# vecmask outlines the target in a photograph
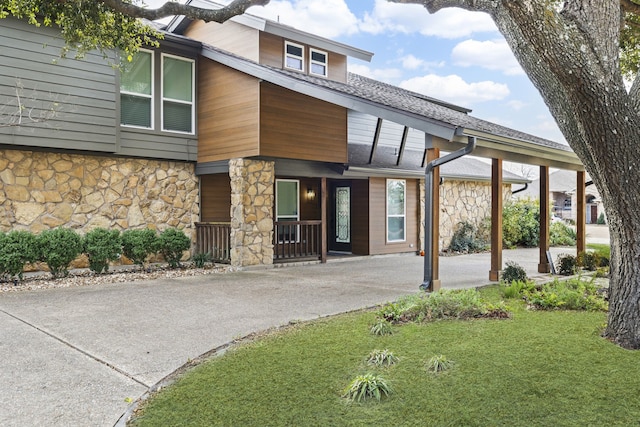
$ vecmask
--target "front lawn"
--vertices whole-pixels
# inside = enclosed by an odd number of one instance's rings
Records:
[[[369,332],[376,316],[375,312],[355,313],[295,326],[240,347],[197,367],[148,401],[131,424],[137,426],[360,426],[382,425],[403,426],[535,426],[636,425],[640,419],[640,353],[621,349],[598,336],[607,318],[604,312],[564,311],[529,311],[518,300],[508,300],[515,310],[511,319],[448,320],[395,326],[393,335],[376,336]],[[374,372],[384,378],[392,390],[388,397],[356,404],[343,397],[345,389],[357,375]],[[375,349],[392,351],[400,361],[383,369],[366,364],[367,356]],[[428,372],[426,362],[435,355],[445,355],[453,364],[449,370],[438,374]],[[495,301],[501,297],[495,287],[483,291],[484,296]]]

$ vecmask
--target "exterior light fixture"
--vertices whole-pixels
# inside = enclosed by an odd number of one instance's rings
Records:
[[[315,201],[316,194],[314,189],[308,186],[306,196],[307,194],[307,200],[313,201],[314,199]]]

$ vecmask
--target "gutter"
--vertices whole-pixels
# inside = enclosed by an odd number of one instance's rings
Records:
[[[434,198],[433,195],[433,173],[434,169],[446,163],[469,154],[476,148],[476,136],[467,136],[468,142],[466,146],[443,157],[434,160],[427,164],[425,171],[425,214],[424,275],[422,284],[420,285],[420,289],[426,291],[433,291],[433,256],[434,252],[433,231],[434,224],[433,211]],[[455,133],[457,133],[462,128],[458,128]]]

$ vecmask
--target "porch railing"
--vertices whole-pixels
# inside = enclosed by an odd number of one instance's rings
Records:
[[[210,253],[212,257],[212,261],[222,263],[230,263],[230,232],[231,230],[230,223],[224,222],[195,222],[196,230],[196,253]]]
[[[275,221],[274,246],[274,262],[280,262],[292,260],[309,259],[322,259],[322,255],[321,220],[313,220],[309,221]]]

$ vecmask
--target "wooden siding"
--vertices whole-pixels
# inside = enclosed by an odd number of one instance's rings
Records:
[[[247,157],[259,155],[260,114],[259,107],[260,87],[259,80],[209,60],[202,59],[199,63],[199,72],[200,78],[198,84],[199,103],[198,118],[198,162],[202,163],[241,157]]]
[[[223,25],[215,22],[194,21],[185,32],[185,36],[195,39],[251,60],[259,62],[259,30],[231,21],[227,21]]]
[[[261,84],[260,107],[260,155],[267,156],[294,159],[341,163],[347,163],[347,113],[345,108],[341,107],[264,82]]]
[[[407,179],[406,182],[406,241],[387,243],[386,218],[386,178],[370,178],[369,194],[370,222],[369,232],[370,244],[370,255],[409,252],[418,252],[419,214],[419,184],[418,180]]]
[[[284,68],[284,46],[285,40],[283,37],[261,32],[260,37],[259,63],[278,68]],[[347,73],[347,59],[345,55],[339,54],[332,52],[328,52],[328,79],[346,83]],[[304,55],[305,69],[305,73],[309,74],[309,62],[310,48],[316,47],[300,43],[295,40],[286,40],[304,46],[305,50]],[[324,51],[326,50],[317,48],[319,50]]]
[[[73,51],[66,59],[59,58],[63,42],[57,31],[51,28],[37,28],[13,18],[0,19],[0,50],[2,58],[0,62],[0,105],[5,106],[15,104],[17,86],[21,86],[21,98],[26,109],[31,109],[34,116],[54,110],[53,116],[41,123],[26,122],[23,126],[0,127],[0,144],[62,149],[69,148],[105,152],[115,152],[117,130],[115,72],[101,54],[89,53],[81,60],[73,59]]]
[[[228,222],[232,219],[230,215],[231,201],[230,178],[228,174],[213,174],[211,175],[203,175],[200,177],[201,217],[201,222]]]
[[[304,221],[307,220],[321,220],[321,207],[320,180],[313,178],[300,178],[300,220]],[[307,189],[312,188],[315,193],[315,197],[312,201],[307,198]]]
[[[358,255],[369,255],[370,253],[370,208],[369,199],[370,195],[369,190],[369,180],[353,180],[351,192],[351,220],[352,227],[351,231],[352,247],[352,253]]]

